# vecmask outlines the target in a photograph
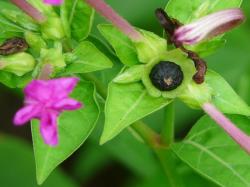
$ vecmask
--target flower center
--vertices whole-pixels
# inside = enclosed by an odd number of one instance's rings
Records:
[[[183,80],[183,73],[180,66],[172,62],[166,61],[161,61],[161,62],[155,65],[152,69],[150,73],[150,78],[153,85],[157,88],[162,91],[168,91],[176,89],[182,82]]]

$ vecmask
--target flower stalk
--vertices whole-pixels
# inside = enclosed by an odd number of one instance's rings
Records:
[[[250,153],[250,137],[247,135],[234,124],[225,116],[213,105],[210,103],[204,103],[202,107],[205,112],[222,128],[227,132],[227,134],[233,138],[249,155]]]
[[[102,0],[88,0],[84,1],[87,3],[91,6],[100,14],[109,21],[115,26],[119,29],[130,38],[135,41],[139,41],[142,40],[143,36],[129,23],[116,12],[108,5]]]
[[[34,19],[36,21],[40,23],[43,23],[46,19],[46,18],[42,13],[29,3],[25,0],[12,0],[10,1],[22,10],[28,15]]]
[[[39,80],[49,80],[50,78],[51,73],[52,75],[53,69],[53,68],[51,64],[47,64],[43,65],[43,66],[38,77]]]

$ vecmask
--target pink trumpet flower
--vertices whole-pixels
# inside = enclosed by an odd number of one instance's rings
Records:
[[[223,128],[226,133],[230,136],[249,154],[250,154],[250,137],[247,135],[237,127],[225,116],[210,103],[204,103],[202,107],[205,112],[222,128]]]
[[[44,3],[57,6],[63,3],[63,0],[43,0]]]
[[[196,21],[186,25],[179,27],[175,32],[173,38],[173,40],[177,42],[178,43],[189,45],[195,44],[201,41],[214,37],[232,29],[237,26],[244,21],[245,18],[243,13],[240,8],[236,8],[234,9],[229,9],[220,11],[206,16],[201,18]]]
[[[69,95],[73,90],[77,84],[80,79],[73,77],[69,77],[67,78],[61,78],[49,80],[34,80],[29,83],[24,89],[25,99],[25,106],[18,111],[15,115],[14,120],[14,124],[19,126],[24,124],[33,119],[40,119],[40,131],[45,143],[51,146],[57,146],[58,142],[57,117],[65,110],[74,110],[78,109],[82,107],[81,103],[69,97]]]
[[[133,40],[138,41],[139,41],[144,38],[143,37],[130,23],[123,18],[114,10],[107,4],[102,0],[85,0],[85,2],[89,4],[91,6],[101,15],[109,21],[121,31]]]
[[[38,22],[44,22],[46,19],[46,17],[38,10],[25,0],[10,0],[10,1],[22,10],[28,15]]]

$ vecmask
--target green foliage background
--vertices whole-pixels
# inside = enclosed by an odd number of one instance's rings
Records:
[[[67,160],[60,168],[55,170],[45,183],[41,186],[48,187],[56,186],[65,187],[85,186],[88,187],[139,187],[166,187],[166,183],[164,175],[159,165],[151,151],[144,145],[135,140],[126,130],[113,140],[103,146],[99,146],[100,131],[102,128],[103,122],[101,117],[100,122],[95,131],[83,146]],[[1,127],[0,136],[0,186],[7,187],[17,186],[36,187],[35,166],[30,137],[30,132],[29,127],[22,129],[17,129],[12,126],[11,118],[18,107],[22,105],[19,90],[11,91],[1,86],[0,95],[1,114],[0,123]],[[248,104],[250,104],[250,47],[249,40],[250,22],[248,19],[243,25],[226,35],[227,44],[216,53],[206,59],[209,67],[222,75],[235,89]],[[156,32],[161,36],[162,30],[154,15],[154,10],[159,7],[165,7],[167,0],[129,0],[125,1],[111,0],[106,0],[110,5],[134,25],[143,29]],[[177,101],[176,134],[179,139],[184,136],[201,114],[202,113],[191,109]],[[186,186],[198,187],[202,186],[206,187],[217,186],[195,173],[187,166],[179,161],[179,165],[178,169],[184,176]],[[96,25],[105,21],[100,16],[96,15],[95,23],[89,39],[100,45],[96,46],[108,55],[113,61],[117,58],[95,38],[100,36],[98,31]],[[158,129],[156,121],[162,121],[162,111],[159,111],[144,119],[154,128]],[[243,1],[243,8],[247,17],[250,7],[249,1]],[[103,74],[108,73],[112,76],[116,73],[112,70],[105,70]],[[117,63],[113,69],[120,69]]]

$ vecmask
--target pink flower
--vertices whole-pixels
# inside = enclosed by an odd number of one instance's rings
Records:
[[[24,89],[25,97],[25,106],[18,111],[15,115],[14,120],[14,125],[22,125],[26,123],[32,119],[40,119],[40,131],[45,143],[51,146],[57,146],[58,142],[57,119],[61,112],[65,110],[74,110],[78,109],[83,106],[81,103],[69,97],[69,95],[73,90],[78,82],[78,78],[71,77],[67,78],[61,78],[50,80],[34,80],[29,83]]]
[[[208,39],[221,34],[232,29],[240,24],[245,18],[243,13],[240,8],[236,8],[234,9],[229,9],[220,11],[201,18],[196,21],[186,25],[180,27],[175,31],[173,39],[175,41],[178,43],[190,45],[195,44],[203,40]]]
[[[44,3],[52,5],[59,5],[63,3],[63,0],[43,0]]]

